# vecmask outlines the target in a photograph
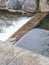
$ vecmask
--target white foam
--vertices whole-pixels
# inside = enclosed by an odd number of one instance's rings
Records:
[[[4,30],[7,32],[1,33],[0,34],[0,39],[1,41],[5,41],[17,31],[25,24],[32,18],[30,17],[31,18],[27,17],[29,18],[25,17],[20,17],[18,20],[14,21],[13,20],[13,25],[12,25]]]

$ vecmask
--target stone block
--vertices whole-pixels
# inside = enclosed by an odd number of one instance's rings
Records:
[[[22,10],[29,12],[36,12],[37,10],[37,0],[27,0],[23,3],[22,8]]]
[[[49,12],[49,0],[40,0],[39,4],[39,8],[40,12]]]
[[[20,0],[7,0],[6,3],[6,7],[10,9],[21,9],[21,5],[19,1]]]

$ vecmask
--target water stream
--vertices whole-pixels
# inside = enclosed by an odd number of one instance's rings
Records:
[[[0,12],[0,40],[5,41],[6,40],[11,36],[17,31],[25,24],[32,18],[30,17],[19,15],[14,14],[5,12]]]

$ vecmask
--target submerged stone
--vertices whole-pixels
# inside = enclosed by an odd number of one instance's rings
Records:
[[[36,12],[37,6],[37,0],[26,0],[22,6],[22,10],[24,10],[28,12]]]
[[[21,9],[21,5],[19,1],[20,0],[7,0],[6,3],[6,7],[10,9]]]

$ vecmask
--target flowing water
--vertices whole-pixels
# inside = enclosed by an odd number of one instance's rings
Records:
[[[17,15],[13,13],[13,14],[8,12],[4,12],[0,11],[0,40],[5,41],[6,40],[13,34],[17,31],[25,24],[32,18],[30,17],[19,15]]]

